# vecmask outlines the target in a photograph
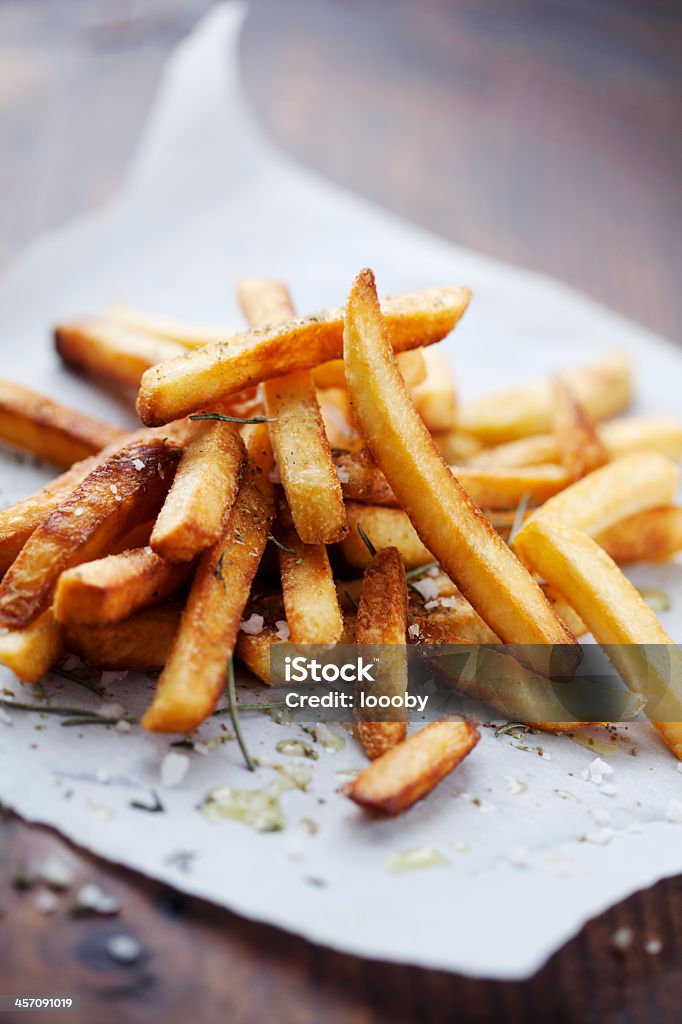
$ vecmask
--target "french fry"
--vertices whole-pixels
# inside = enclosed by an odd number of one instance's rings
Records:
[[[369,810],[391,815],[402,813],[427,794],[461,762],[477,743],[480,737],[477,727],[465,721],[446,720],[430,723],[375,760],[344,787],[343,792],[357,804]]]
[[[151,534],[150,545],[156,553],[171,562],[187,562],[215,543],[220,534],[225,516],[231,507],[236,496],[244,464],[245,454],[243,442],[235,424],[221,421],[196,422],[194,436],[184,449],[175,477]]]
[[[412,385],[412,394],[416,408],[429,430],[433,432],[450,430],[455,427],[457,416],[457,403],[455,383],[448,361],[439,350],[434,347],[422,351],[426,372],[424,380],[416,385]],[[406,384],[411,385],[403,373]]]
[[[612,460],[626,454],[642,451],[657,451],[678,463],[682,457],[682,426],[675,418],[658,416],[638,417],[616,419],[601,425],[598,429],[598,433]]]
[[[192,412],[252,384],[300,370],[305,370],[343,355],[343,310],[336,309],[279,325],[248,331],[226,342],[212,344],[148,370],[142,379],[138,401],[138,410],[144,424],[158,425]],[[383,310],[391,343],[396,352],[432,344],[440,340],[450,332],[466,310],[471,294],[467,288],[444,288],[424,291],[385,300]]]
[[[0,630],[0,663],[8,668],[25,683],[37,683],[50,670],[61,654],[61,641],[59,628],[55,621],[52,610],[48,608],[31,623],[22,629]]]
[[[419,349],[413,349],[397,354],[396,359],[403,378],[408,386],[416,386],[423,382],[427,376],[426,353]],[[346,384],[345,375],[345,367],[343,359],[335,359],[313,368],[312,373],[315,386],[320,389],[331,388],[345,388]]]
[[[134,331],[115,322],[103,319],[91,318],[57,326],[54,334],[56,350],[65,363],[76,370],[101,377],[122,386],[137,388],[145,371],[159,363],[185,354],[187,350],[174,342],[139,331]]]
[[[163,668],[180,624],[181,610],[179,605],[170,604],[145,609],[128,618],[115,623],[90,626],[68,624],[62,625],[62,636],[65,649],[78,656],[90,666],[110,670],[124,670],[151,671]]]
[[[235,333],[234,329],[225,326],[202,324],[165,315],[141,310],[121,303],[109,305],[106,314],[106,319],[114,322],[129,332],[146,334],[175,343],[189,349],[198,348],[208,343],[226,340]]]
[[[343,629],[343,619],[339,605],[326,547],[322,544],[314,545],[305,544],[288,522],[287,510],[280,517],[280,525],[277,531],[278,551],[284,605],[286,620],[290,630],[290,642],[298,644],[334,644],[340,639]]]
[[[95,453],[125,436],[126,431],[62,405],[47,397],[5,380],[0,380],[0,438],[58,465],[66,467]]]
[[[552,391],[550,381],[544,380],[509,391],[465,403],[458,408],[458,427],[490,445],[551,431],[552,404]],[[617,414],[628,405],[631,399],[631,371],[628,357],[623,352],[613,351],[607,353],[598,360],[566,373],[565,378],[576,399],[593,420],[601,420]]]
[[[641,416],[615,419],[596,426],[597,437],[605,447],[610,460],[638,451],[657,451],[678,462],[682,456],[682,426],[671,417],[647,417]],[[560,457],[556,439],[552,434],[539,434],[487,448],[473,454],[467,461],[470,466],[490,467],[497,466],[527,466],[542,463],[556,462]]]
[[[424,642],[484,644],[499,643],[499,638],[481,618],[461,594],[453,605],[446,607],[439,607],[426,611],[416,605],[411,606],[410,625],[417,628],[412,630],[414,642]]]
[[[677,758],[682,760],[682,656],[652,610],[610,557],[590,536],[576,529],[550,521],[532,521],[527,534],[526,555],[529,564],[562,594],[580,616],[599,644],[605,647],[607,654],[626,684],[633,692],[642,694],[650,705],[643,709],[648,717],[657,716],[653,723]]]
[[[678,466],[665,456],[650,451],[624,456],[589,474],[549,500],[529,517],[515,536],[514,548],[525,561],[527,529],[532,521],[539,521],[574,527],[593,536],[607,529],[619,520],[645,509],[672,502],[678,487],[679,473]]]
[[[406,569],[413,569],[433,559],[432,554],[426,549],[411,523],[406,513],[399,509],[348,502],[346,508],[349,526],[348,536],[339,544],[339,549],[350,566],[363,569],[369,564],[371,557],[358,529],[359,524],[377,550],[394,545],[399,551]]]
[[[0,584],[0,625],[15,628],[25,627],[50,605],[59,576],[65,569],[100,556],[135,524],[153,517],[160,507],[171,482],[180,454],[180,448],[172,442],[155,439],[136,441],[123,447],[97,466],[35,530]]]
[[[4,573],[10,566],[32,534],[48,515],[58,507],[81,481],[96,467],[98,460],[93,456],[76,464],[34,494],[0,511],[0,575]]]
[[[332,543],[341,539],[348,531],[340,484],[333,462],[310,370],[301,370],[263,383],[263,395],[266,411],[271,420],[269,430],[281,480],[296,529],[300,538],[308,545]],[[249,277],[238,282],[238,293],[243,311],[253,327],[280,323],[293,317],[293,309],[287,288],[279,282]]]
[[[342,388],[329,388],[316,392],[326,435],[332,449],[353,450],[361,446],[362,442],[354,420],[346,386]]]
[[[599,468],[609,461],[608,451],[598,435],[594,423],[575,398],[571,389],[563,378],[557,376],[552,382],[552,424],[560,462],[565,468],[570,478],[576,480]]]
[[[419,416],[392,361],[392,354],[377,300],[372,271],[364,271],[356,278],[347,305],[344,347],[348,384],[356,417],[374,457],[423,542],[480,615],[504,643],[528,644],[529,667],[546,672],[547,662],[538,644],[565,645],[560,655],[566,671],[571,673],[579,662],[581,651],[574,636],[558,619],[537,583],[512,553],[446,466]]]
[[[187,732],[198,726],[212,711],[224,687],[229,660],[232,656],[251,585],[267,542],[275,509],[274,485],[270,479],[272,464],[272,451],[266,427],[261,424],[250,431],[247,441],[247,463],[236,499],[224,524],[220,538],[201,557],[178,632],[158,683],[153,702],[143,718],[143,727],[156,732]]]
[[[164,600],[178,590],[189,578],[192,567],[189,563],[175,564],[162,558],[148,547],[141,547],[79,565],[62,573],[58,581],[55,593],[54,614],[60,624],[97,626],[115,623],[128,618],[141,609]]]
[[[273,644],[291,642],[277,635],[279,631],[275,623],[264,624],[263,630],[258,633],[246,633],[240,630],[235,649],[235,653],[249,670],[259,679],[267,685],[271,684],[270,669],[270,649]],[[351,613],[345,613],[343,619],[343,631],[338,641],[342,644],[355,644],[355,615]]]
[[[404,697],[407,689],[407,593],[405,572],[399,553],[395,547],[387,547],[377,552],[365,570],[355,629],[355,643],[376,647],[379,658],[375,666],[376,676],[369,688],[359,684],[355,715],[360,716],[359,706],[363,693],[379,697]],[[356,726],[357,734],[368,757],[373,760],[402,741],[406,734],[406,711],[403,707],[391,712],[391,720],[382,720],[386,712],[380,711],[369,720],[358,719]]]
[[[467,464],[471,461],[474,465],[474,460],[482,453],[486,451],[482,442],[472,435],[455,428],[451,430],[433,432],[433,441],[444,459],[449,464]],[[549,460],[536,460],[540,461],[551,461]]]
[[[532,504],[540,503],[567,487],[572,479],[566,469],[552,464],[509,469],[505,468],[482,469],[456,466],[451,466],[450,470],[473,501],[478,505],[492,511],[515,508],[524,497]],[[335,460],[341,481],[344,498],[369,504],[395,506],[400,505],[385,477],[368,452],[364,451],[340,455]]]
[[[626,564],[639,561],[650,561],[670,558],[682,550],[682,508],[678,506],[663,506],[642,511],[620,520],[607,529],[595,535],[596,540],[617,564]]]

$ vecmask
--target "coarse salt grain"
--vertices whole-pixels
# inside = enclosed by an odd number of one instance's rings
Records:
[[[430,601],[438,597],[439,590],[437,585],[432,578],[425,578],[411,582],[413,587],[419,593],[425,601]]]
[[[52,914],[58,909],[58,899],[54,892],[47,890],[41,890],[35,895],[34,902],[35,907],[40,913],[47,914]]]
[[[145,468],[145,464],[141,459],[137,458],[133,460],[133,465],[136,471],[141,471]]]
[[[73,878],[73,873],[71,869],[64,861],[57,857],[49,857],[38,869],[36,873],[38,878],[52,888],[61,890],[66,889],[72,884]]]
[[[421,632],[419,624],[413,623],[408,628],[408,636],[413,639],[419,638]]]
[[[644,951],[649,955],[656,955],[660,953],[663,947],[663,944],[661,939],[657,937],[651,937],[644,942]]]
[[[275,636],[279,639],[285,641],[290,638],[290,629],[286,621],[287,620],[277,620],[275,624],[276,628],[276,632]]]
[[[587,833],[585,837],[588,842],[597,845],[606,845],[612,840],[615,835],[615,831],[613,828],[605,827],[598,831]]]
[[[189,759],[186,755],[175,752],[169,752],[162,760],[160,772],[162,785],[166,787],[170,788],[180,785],[186,776],[190,763]]]
[[[106,718],[119,719],[124,717],[126,713],[125,707],[119,703],[111,702],[104,702],[99,708],[97,713]]]
[[[634,934],[632,929],[628,927],[620,927],[611,935],[611,945],[614,950],[620,954],[626,953],[632,946],[634,938]]]
[[[264,620],[263,616],[255,613],[252,613],[247,620],[240,621],[240,630],[249,635],[256,635],[262,633],[264,626]]]
[[[108,954],[115,960],[124,963],[132,963],[139,959],[142,951],[142,946],[136,939],[131,936],[121,934],[110,937],[107,941],[105,947]]]
[[[88,883],[79,890],[77,896],[76,903],[79,908],[92,911],[100,914],[107,915],[116,914],[120,908],[120,903],[116,898],[107,894],[97,885],[93,883]]]
[[[672,798],[668,802],[666,807],[665,816],[667,821],[675,823],[682,824],[682,801]]]
[[[345,467],[341,467],[337,466],[336,470],[338,478],[341,483],[346,483],[350,482],[350,474],[349,470]]]

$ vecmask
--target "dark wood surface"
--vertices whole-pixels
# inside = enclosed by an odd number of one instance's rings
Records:
[[[680,193],[680,3],[591,0],[472,0],[466,2],[390,0],[256,0],[243,39],[244,82],[255,109],[284,148],[331,177],[446,237],[504,259],[547,271],[678,341],[682,323],[682,297],[678,285],[682,228]],[[10,815],[0,822],[0,991],[42,993],[57,988],[81,995],[83,1024],[185,1022],[366,1024],[420,1021],[679,1021],[682,995],[682,879],[664,882],[595,919],[534,978],[523,984],[501,984],[365,961],[330,952],[278,931],[251,923],[91,857],[47,830],[26,825]],[[210,3],[202,0],[2,0],[0,12],[0,265],[33,237],[114,194],[141,127],[165,56]],[[123,900],[118,919],[71,919],[65,901],[50,917],[36,911],[33,894],[16,891],[8,882],[16,867],[42,860],[52,851],[69,860],[81,881],[96,881]],[[103,950],[107,937],[123,932],[138,937],[146,952],[135,967],[118,967]],[[622,957],[612,951],[611,936],[622,926],[633,929],[633,947]],[[654,936],[664,942],[660,954],[646,954],[643,943]]]

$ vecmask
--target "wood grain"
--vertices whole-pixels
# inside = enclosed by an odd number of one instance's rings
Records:
[[[549,272],[677,340],[682,329],[682,294],[677,286],[682,218],[680,199],[680,3],[637,0],[455,0],[366,0],[254,0],[241,45],[246,95],[280,145],[321,172],[437,233],[495,256]],[[83,1002],[80,1014],[59,1017],[91,1024],[228,1021],[232,1024],[392,1024],[484,1021],[677,1022],[682,994],[682,879],[669,880],[626,901],[589,924],[532,979],[522,984],[478,981],[449,974],[370,962],[321,949],[273,928],[259,926],[92,857],[48,831],[9,816],[0,821],[0,992],[78,991]],[[111,196],[120,185],[168,52],[212,0],[5,0],[0,7],[0,176],[7,202],[0,204],[0,264],[36,235]],[[41,860],[55,852],[72,864],[80,881],[96,881],[123,901],[119,918],[72,919],[62,907],[50,917],[36,911],[33,894],[15,891],[8,882],[15,869]],[[122,968],[105,953],[106,938],[122,932],[139,938],[145,951],[136,965]],[[609,945],[615,929],[632,927],[634,944],[626,957],[616,956]],[[647,955],[642,944],[653,936],[664,941],[660,955]]]

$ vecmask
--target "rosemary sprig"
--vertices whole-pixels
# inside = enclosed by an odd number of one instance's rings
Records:
[[[511,548],[516,535],[523,524],[530,498],[530,491],[526,491],[522,495],[515,512],[514,518],[507,543]]]
[[[296,553],[295,549],[285,545],[278,540],[272,533],[268,533],[268,539],[275,544],[276,547],[291,555],[295,555]]]
[[[495,734],[494,734],[496,738],[503,735],[511,735],[516,738],[531,731],[529,727],[523,723],[508,722],[504,725],[496,729]]]
[[[275,422],[277,418],[269,418],[264,416],[242,417],[238,417],[217,413],[206,412],[208,413],[190,414],[189,419],[193,421],[209,420],[233,423],[246,425],[249,424],[259,424]]]
[[[0,705],[11,710],[16,710],[51,714],[63,717],[97,718],[98,716],[91,709],[70,706],[66,706],[42,704],[38,704],[0,698]]]
[[[92,725],[116,725],[121,719],[100,716],[93,714],[92,716],[84,715],[79,717],[66,719],[59,724],[63,727],[76,727]],[[131,724],[135,723],[138,720],[130,719],[123,719]]]
[[[255,766],[247,749],[240,726],[239,715],[236,698],[234,671],[232,657],[229,658],[228,665],[228,678],[227,693],[229,705],[229,711],[236,738],[249,771],[255,771]]]
[[[356,610],[359,610],[359,602],[352,596],[348,590],[345,590],[344,593],[346,597]]]
[[[368,549],[372,558],[377,554],[375,546],[364,530],[360,522],[358,522],[357,527],[358,533]]]
[[[433,560],[416,567],[406,572],[406,579],[410,580],[418,577],[426,572],[430,569],[440,567],[438,561]]]

